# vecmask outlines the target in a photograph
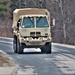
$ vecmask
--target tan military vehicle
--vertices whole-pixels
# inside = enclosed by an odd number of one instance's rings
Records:
[[[51,26],[51,19],[49,11],[46,9],[31,8],[27,8],[23,9],[16,9],[13,13],[13,26],[12,24],[14,38],[13,43],[14,48],[14,52],[17,53],[21,54],[23,53],[23,49],[26,48],[40,48],[41,50],[41,52],[46,53],[51,53],[51,28],[50,30]],[[54,25],[54,22],[53,23]]]

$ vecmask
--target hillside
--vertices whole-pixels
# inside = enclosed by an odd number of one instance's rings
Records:
[[[10,5],[11,1],[9,0],[0,0],[0,36],[4,37],[8,37],[12,36],[11,25],[12,22],[10,18]]]
[[[44,8],[48,9],[53,17],[55,17],[56,21],[56,26],[52,28],[52,37],[54,42],[66,43],[71,44],[75,44],[75,40],[74,42],[75,38],[75,33],[74,35],[75,31],[75,28],[74,30],[75,26],[75,11],[74,13],[75,9],[75,3],[74,5],[75,1],[75,0],[16,0],[18,1],[14,0],[10,0],[12,1],[8,0],[11,2],[8,2],[7,7],[8,5],[8,9],[11,9],[7,11],[9,12],[10,11],[9,15],[5,17],[5,18],[4,22],[1,18],[0,23],[1,21],[0,29],[1,27],[0,31],[0,33],[1,31],[0,36],[11,36],[12,38],[12,28],[11,30],[12,20],[9,18],[12,16],[9,16],[13,14],[11,13],[17,8],[25,8],[30,7],[34,8],[35,7],[40,8]],[[3,30],[6,30],[3,34],[2,33]],[[2,26],[6,26],[6,28],[2,29],[4,27]],[[7,0],[3,0],[1,1],[6,1]],[[0,3],[0,8],[1,6],[1,2]],[[7,20],[8,20],[8,24],[7,24]],[[1,10],[0,10],[1,12],[3,11]],[[3,25],[5,24],[7,25]]]

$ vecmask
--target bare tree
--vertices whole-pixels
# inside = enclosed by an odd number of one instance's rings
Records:
[[[64,14],[63,7],[62,0],[58,1],[60,2],[59,5],[61,9],[62,19],[63,27],[64,33],[64,37],[66,41],[66,28],[65,27],[66,23],[65,25]]]

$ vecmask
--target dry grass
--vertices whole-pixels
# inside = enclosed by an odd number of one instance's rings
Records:
[[[14,64],[12,60],[6,55],[4,53],[0,52],[0,67],[4,67],[13,66]]]

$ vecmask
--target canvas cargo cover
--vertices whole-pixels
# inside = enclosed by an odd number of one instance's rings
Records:
[[[16,9],[13,13],[13,23],[12,28],[17,28],[17,21],[18,21],[20,16],[23,15],[47,15],[49,18],[47,19],[50,19],[50,12],[46,9],[42,9],[34,8],[26,8],[22,9]]]

